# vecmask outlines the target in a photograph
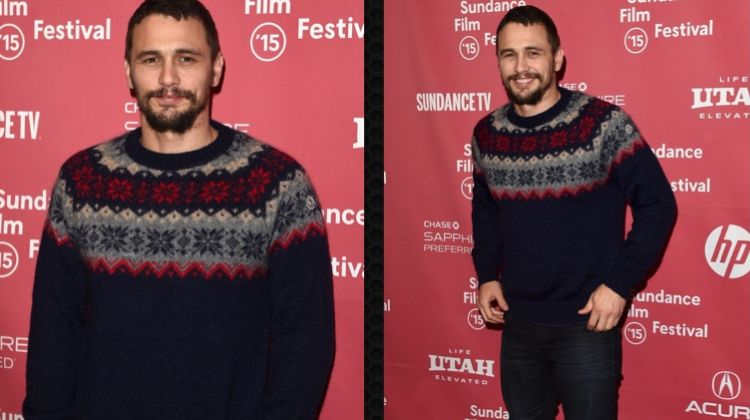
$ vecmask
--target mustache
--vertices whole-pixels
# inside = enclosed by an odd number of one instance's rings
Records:
[[[519,73],[512,75],[508,77],[508,80],[513,80],[529,78],[535,78],[541,80],[541,75],[537,73],[531,72],[528,72],[524,73]]]
[[[162,98],[166,96],[170,96],[174,97],[183,98],[191,100],[196,100],[196,95],[192,92],[174,87],[169,88],[164,88],[146,93],[146,99],[155,98]]]

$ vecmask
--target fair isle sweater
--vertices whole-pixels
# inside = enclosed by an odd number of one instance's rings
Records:
[[[577,314],[597,287],[603,283],[626,299],[631,297],[634,287],[644,280],[658,261],[670,234],[676,215],[676,204],[669,184],[656,158],[629,117],[616,106],[578,92],[561,89],[561,98],[549,109],[532,117],[521,117],[509,103],[479,120],[473,132],[474,185],[472,216],[474,237],[473,260],[480,284],[499,279],[509,307],[509,316],[532,322],[555,325],[579,322],[588,318]],[[626,205],[630,206],[634,219],[632,227],[625,238]]]
[[[38,258],[33,294],[24,415],[27,420],[68,419],[314,419],[325,390],[333,356],[333,307],[331,269],[326,233],[319,204],[308,177],[298,163],[284,153],[212,121],[219,134],[216,140],[200,150],[178,154],[158,154],[140,145],[140,129],[78,153],[64,163],[56,182]]]

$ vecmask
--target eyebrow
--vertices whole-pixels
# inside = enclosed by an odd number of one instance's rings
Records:
[[[541,51],[545,50],[541,47],[535,46],[528,46],[523,48],[524,51]],[[501,54],[509,52],[515,52],[515,50],[511,48],[506,48],[499,51],[500,55]]]
[[[141,58],[147,56],[163,56],[162,51],[158,50],[144,50],[137,54],[136,58]],[[189,48],[179,48],[175,50],[175,54],[185,54],[198,56],[200,53],[198,50]]]

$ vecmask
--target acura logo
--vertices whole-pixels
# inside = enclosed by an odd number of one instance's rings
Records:
[[[739,396],[741,388],[741,381],[736,373],[728,371],[720,371],[715,374],[712,381],[712,387],[714,395],[718,398],[724,400],[731,400],[735,399]]]

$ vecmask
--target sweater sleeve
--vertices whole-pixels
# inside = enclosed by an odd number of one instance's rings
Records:
[[[604,284],[628,300],[632,297],[634,287],[645,279],[658,262],[666,245],[675,222],[677,213],[676,201],[670,185],[657,159],[628,116],[622,112],[613,119],[606,141],[610,146],[613,167],[611,175],[614,182],[624,195],[633,215],[633,223],[604,277]]]
[[[498,272],[501,259],[501,245],[499,231],[499,212],[496,203],[480,165],[480,159],[476,136],[472,140],[473,177],[474,185],[472,199],[472,210],[471,214],[474,243],[472,254],[473,263],[478,277],[479,284],[483,284],[489,281],[498,280]]]
[[[60,177],[55,186],[37,260],[33,290],[26,378],[26,395],[23,405],[23,416],[28,420],[48,420],[71,419],[75,417],[74,404],[80,357],[82,350],[86,287],[86,271],[81,255],[72,238],[69,218],[72,200],[65,192],[65,183]]]
[[[331,263],[324,223],[319,203],[311,184],[302,170],[297,168],[293,180],[280,183],[280,196],[269,259],[268,274],[271,289],[272,309],[272,328],[270,364],[260,417],[267,420],[276,419],[315,419],[324,395],[333,358],[334,344],[333,292]]]

